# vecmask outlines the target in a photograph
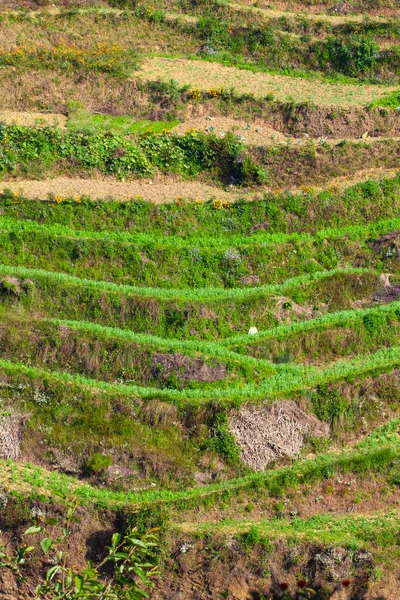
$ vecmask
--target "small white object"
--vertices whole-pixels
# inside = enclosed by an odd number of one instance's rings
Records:
[[[258,333],[258,329],[255,327],[251,327],[248,332],[249,335],[254,335]]]

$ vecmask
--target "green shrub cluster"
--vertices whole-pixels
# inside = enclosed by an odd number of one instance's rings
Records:
[[[15,172],[18,167],[34,164],[43,164],[47,167],[65,161],[70,169],[96,170],[122,177],[127,175],[152,176],[158,169],[165,173],[175,172],[190,176],[195,175],[204,170],[210,171],[222,179],[231,179],[238,183],[258,183],[263,180],[264,174],[249,156],[243,156],[244,147],[231,133],[222,138],[212,134],[190,132],[183,136],[171,134],[148,134],[133,138],[113,131],[107,132],[86,131],[78,132],[63,132],[57,128],[45,127],[32,128],[14,125],[10,126],[0,123],[0,172]]]
[[[285,65],[291,68],[306,68],[333,73],[335,72],[357,78],[381,78],[398,79],[400,72],[398,51],[396,49],[380,51],[378,46],[371,34],[346,33],[315,40],[310,36],[298,37],[280,32],[273,23],[260,27],[259,25],[237,26],[213,16],[200,18],[195,31],[204,43],[201,51],[204,56],[224,57],[224,52],[229,52],[234,62],[237,56],[243,56],[261,67],[280,68]]]

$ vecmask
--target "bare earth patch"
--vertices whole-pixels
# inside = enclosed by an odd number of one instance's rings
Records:
[[[281,457],[295,457],[300,451],[304,444],[304,438],[307,434],[311,434],[315,437],[327,437],[329,433],[329,426],[301,409],[292,401],[276,401],[269,407],[264,406],[260,407],[242,406],[240,410],[230,416],[229,424],[230,430],[235,437],[241,451],[241,457],[244,462],[256,471],[263,471],[269,463]]]
[[[322,106],[345,106],[364,105],[389,93],[398,88],[389,86],[324,83],[317,79],[294,77],[255,72],[233,67],[228,67],[220,64],[197,60],[164,58],[155,57],[145,59],[137,76],[147,80],[161,79],[165,81],[175,80],[182,85],[187,85],[205,90],[222,87],[226,89],[234,88],[240,93],[253,93],[257,97],[263,97],[272,92],[276,100],[287,101],[295,97],[297,102],[312,102]]]
[[[212,132],[218,134],[230,132],[237,136],[239,136],[244,143],[255,145],[286,139],[285,135],[278,131],[266,126],[263,121],[248,121],[240,120],[229,117],[214,117],[206,116],[186,120],[173,129],[173,131],[183,134],[192,128],[206,133]]]
[[[57,126],[62,129],[65,129],[67,118],[64,114],[50,113],[24,112],[4,111],[0,111],[0,121],[4,121],[8,125],[16,124],[30,127],[37,125]]]

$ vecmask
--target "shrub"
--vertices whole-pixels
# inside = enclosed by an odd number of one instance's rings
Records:
[[[386,326],[387,322],[387,318],[386,314],[377,312],[375,313],[368,313],[363,316],[363,324],[367,331],[371,334],[375,334],[379,332]]]
[[[379,48],[375,41],[371,37],[354,35],[350,37],[348,36],[342,38],[334,37],[330,37],[324,50],[325,56],[328,62],[340,72],[355,77],[367,74],[371,72],[377,61]]]
[[[319,386],[318,386],[316,391],[311,393],[311,398],[314,411],[317,417],[322,420],[332,424],[342,415],[348,410],[348,404],[345,398],[334,388],[324,384]]]
[[[90,474],[96,475],[104,472],[107,468],[111,466],[112,462],[112,458],[108,455],[98,453],[94,453],[88,460],[86,464],[86,471]]]

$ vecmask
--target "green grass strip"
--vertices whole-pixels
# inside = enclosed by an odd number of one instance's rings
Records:
[[[96,323],[88,322],[47,318],[42,320],[60,325],[65,326],[73,330],[94,335],[100,338],[104,338],[121,339],[144,345],[150,345],[182,353],[200,353],[209,356],[236,362],[250,366],[258,367],[262,366],[270,370],[275,370],[275,366],[269,361],[248,356],[234,352],[225,347],[213,342],[206,342],[199,340],[181,340],[170,338],[163,338],[149,334],[135,333],[131,331],[113,327],[103,326]]]
[[[315,332],[336,327],[344,327],[351,326],[360,321],[366,316],[371,315],[390,315],[394,313],[398,313],[400,318],[400,301],[394,301],[394,302],[372,308],[348,310],[325,314],[321,317],[306,321],[301,321],[282,325],[268,330],[260,331],[256,334],[252,335],[248,334],[230,337],[220,342],[221,345],[229,346],[234,346],[238,344],[254,345],[263,340],[274,339],[280,339],[307,332]]]
[[[252,335],[248,334],[225,339],[217,343],[198,340],[179,340],[172,338],[163,338],[149,334],[135,333],[129,330],[105,326],[90,322],[47,318],[42,320],[52,323],[65,326],[73,330],[94,335],[103,338],[121,339],[144,345],[150,345],[183,353],[191,352],[242,363],[251,366],[262,366],[275,369],[276,365],[267,360],[255,358],[229,349],[226,347],[242,343],[253,345],[264,339],[280,339],[301,333],[319,331],[339,326],[344,327],[351,326],[360,321],[366,316],[400,314],[400,300],[391,303],[372,308],[341,311],[336,313],[329,313],[319,318],[281,326]]]
[[[331,383],[350,378],[363,378],[371,374],[377,374],[389,371],[400,366],[400,345],[386,349],[381,349],[374,353],[356,357],[351,360],[340,360],[319,369],[314,367],[303,365],[276,365],[276,373],[260,384],[244,384],[239,387],[214,388],[210,390],[190,389],[177,390],[173,389],[162,389],[120,384],[113,384],[99,380],[90,379],[82,376],[46,370],[0,359],[0,369],[10,376],[24,376],[34,379],[40,378],[51,384],[52,379],[94,390],[101,390],[108,394],[115,394],[150,399],[155,398],[175,403],[184,407],[187,401],[196,404],[200,404],[212,400],[237,404],[253,401],[262,401],[268,398],[280,397],[314,387],[318,385]]]
[[[187,289],[172,289],[141,287],[117,284],[110,282],[90,280],[60,273],[22,267],[14,267],[0,264],[0,275],[7,275],[17,277],[40,279],[44,284],[48,280],[64,285],[75,285],[94,288],[104,291],[112,291],[120,293],[163,300],[178,300],[199,302],[217,300],[239,300],[266,295],[283,293],[286,289],[297,286],[306,285],[310,283],[338,275],[359,274],[368,273],[369,269],[359,268],[347,268],[331,270],[298,276],[287,280],[279,284],[269,284],[251,288],[237,288],[225,289],[217,288]]]
[[[358,549],[366,545],[381,548],[388,548],[400,545],[400,540],[398,535],[400,515],[400,511],[393,509],[388,512],[379,512],[363,515],[348,515],[343,516],[328,514],[318,514],[308,518],[295,517],[290,519],[284,519],[277,517],[256,522],[252,521],[237,521],[225,520],[218,523],[196,525],[191,523],[184,527],[186,531],[195,532],[199,534],[208,534],[225,533],[243,535],[251,528],[256,529],[261,534],[269,539],[275,539],[285,537],[295,538],[303,540],[345,545],[353,549]]]
[[[52,236],[91,240],[98,240],[161,247],[185,248],[194,246],[205,248],[220,248],[256,245],[293,243],[300,242],[321,242],[328,239],[332,240],[345,237],[351,240],[365,239],[369,237],[382,235],[390,231],[400,229],[400,218],[389,219],[366,225],[350,226],[336,229],[330,228],[319,231],[313,235],[309,233],[256,233],[250,236],[238,235],[227,235],[219,237],[204,236],[184,237],[173,235],[166,236],[142,233],[130,233],[125,231],[115,232],[88,230],[75,230],[67,226],[41,224],[31,220],[23,221],[5,217],[0,217],[0,232],[17,232],[22,234],[26,232],[42,232]]]
[[[138,492],[119,492],[82,483],[77,479],[55,471],[48,471],[42,467],[26,463],[17,463],[11,460],[0,461],[0,465],[7,466],[11,472],[12,483],[16,486],[28,484],[38,491],[44,490],[47,495],[57,491],[68,493],[72,492],[81,499],[89,503],[102,503],[106,505],[121,504],[135,506],[156,503],[166,503],[180,508],[192,506],[196,509],[202,501],[207,502],[214,497],[223,497],[226,501],[230,496],[236,499],[239,491],[276,490],[277,487],[286,489],[331,478],[338,473],[350,473],[387,472],[389,467],[397,463],[400,457],[400,437],[397,432],[400,425],[400,419],[395,419],[386,425],[377,429],[364,439],[360,447],[357,446],[349,452],[344,451],[339,454],[323,454],[311,459],[298,460],[292,465],[278,468],[261,473],[253,473],[247,476],[205,486],[178,491],[164,490],[153,490]]]

